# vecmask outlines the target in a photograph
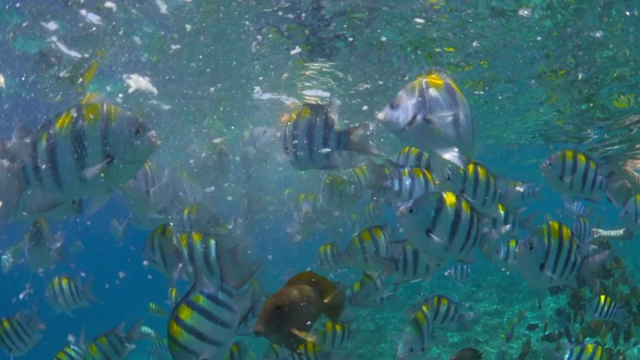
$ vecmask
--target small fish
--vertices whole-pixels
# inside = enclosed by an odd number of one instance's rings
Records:
[[[235,341],[232,345],[228,352],[225,356],[224,360],[255,360],[255,354],[249,351],[248,346],[246,341]]]
[[[482,360],[482,352],[474,348],[470,347],[461,350],[452,355],[449,360]]]
[[[86,350],[87,355],[92,359],[102,360],[124,359],[135,347],[134,342],[139,338],[144,337],[140,330],[142,326],[142,320],[139,320],[124,334],[125,322],[120,323],[117,327],[109,330],[95,337],[92,342],[87,345]]]
[[[563,201],[564,205],[564,211],[567,216],[574,218],[585,217],[589,217],[592,212],[592,208],[585,205],[582,201],[576,200],[566,199],[566,197]]]
[[[282,140],[284,154],[288,157],[291,165],[298,170],[349,168],[357,166],[360,162],[354,154],[373,155],[383,155],[380,151],[376,150],[367,138],[372,131],[372,125],[368,123],[354,127],[340,130],[336,129],[336,119],[329,105],[305,103],[292,113],[283,133]]]
[[[77,278],[73,279],[65,276],[56,276],[47,286],[45,294],[45,298],[56,311],[64,312],[70,315],[73,310],[79,308],[88,306],[92,303],[98,302],[91,289],[92,278],[86,284],[82,284],[81,278]]]
[[[418,149],[413,147],[405,147],[399,151],[396,155],[394,159],[395,163],[396,163],[402,167],[409,168],[415,167],[424,169],[431,172],[433,166],[431,159],[427,153]]]
[[[329,271],[334,271],[339,269],[342,267],[341,260],[341,252],[338,243],[335,241],[331,241],[331,242],[321,245],[318,252],[318,260],[317,265]]]
[[[435,345],[434,330],[427,306],[423,306],[413,312],[409,322],[404,328],[402,336],[396,352],[396,359],[412,359],[423,358],[426,353]]]
[[[54,360],[83,360],[87,359],[87,353],[83,347],[71,344],[58,351]]]
[[[434,328],[438,328],[450,330],[463,330],[468,329],[479,320],[479,314],[467,311],[463,311],[469,306],[456,301],[444,295],[432,295],[425,299],[421,303],[421,308],[428,312]]]
[[[522,360],[526,359],[531,351],[532,347],[532,343],[531,338],[528,338],[523,345],[521,350],[519,354],[516,359],[517,360]]]
[[[362,194],[357,191],[356,186],[349,177],[333,174],[327,174],[325,177],[323,182],[320,196],[322,203],[332,208],[344,210],[345,209],[351,208],[359,202]]]
[[[377,224],[384,223],[384,216],[382,206],[382,202],[377,200],[372,200],[363,207],[361,219],[359,223],[362,227],[366,227],[371,226]]]
[[[534,184],[526,184],[518,182],[515,184],[509,184],[505,187],[501,187],[501,203],[507,208],[511,210],[519,209],[525,204],[535,199],[540,199],[541,186]]]
[[[11,316],[0,319],[0,349],[8,354],[11,358],[24,355],[30,351],[41,339],[41,332],[46,326],[39,322],[35,309],[27,311],[21,311]]]
[[[555,153],[544,161],[541,166],[542,174],[548,184],[557,192],[561,195],[572,198],[588,200],[594,202],[600,202],[601,192],[606,192],[608,184],[602,168],[594,159],[585,153],[576,150],[568,149],[559,151]]]
[[[501,193],[498,186],[497,176],[481,163],[475,161],[471,161],[463,168],[454,169],[449,172],[450,176],[447,180],[445,185],[440,187],[441,189],[460,193],[472,204],[475,209],[484,214],[493,215],[501,199]]]
[[[175,229],[171,223],[167,223],[157,226],[148,236],[143,247],[143,257],[146,265],[151,266],[165,275],[170,282],[172,287],[180,274],[181,269],[184,263],[183,253],[178,245],[178,238]]]
[[[598,319],[613,321],[624,327],[624,325],[628,317],[628,311],[627,307],[622,306],[617,303],[610,297],[603,294],[601,294],[588,301],[587,306],[587,310],[588,314]]]
[[[391,273],[394,269],[396,265],[396,261],[391,256],[391,241],[387,233],[388,229],[388,225],[375,225],[361,231],[352,237],[341,256],[343,266],[348,266],[363,271],[381,271],[386,274]]]
[[[454,263],[449,269],[445,271],[444,275],[449,278],[458,281],[464,281],[468,280],[470,276],[471,268],[468,264],[460,263]]]
[[[550,342],[556,342],[565,337],[565,333],[561,330],[557,330],[552,332],[544,334],[541,338],[543,341]]]
[[[500,266],[514,267],[517,261],[517,254],[516,252],[518,244],[518,239],[509,239],[506,243],[499,246],[496,250],[494,256],[488,257]]]
[[[505,336],[505,343],[508,344],[512,341],[515,334],[515,330],[516,326],[514,325],[513,324]]]
[[[390,275],[393,279],[392,284],[399,284],[409,282],[420,281],[427,282],[431,280],[442,266],[442,261],[428,257],[425,253],[420,252],[416,247],[409,243],[404,243],[398,248],[394,249],[395,267],[394,271]]]
[[[348,322],[340,322],[336,323],[329,321],[324,323],[322,328],[317,331],[319,343],[320,343],[323,349],[331,350],[344,348],[352,337],[352,324]]]
[[[169,315],[167,311],[157,304],[152,302],[151,301],[148,305],[149,312],[153,315],[161,317],[166,317]]]
[[[174,287],[169,287],[168,292],[168,302],[172,309],[179,300],[180,296],[177,289]]]
[[[264,336],[272,342],[294,350],[306,341],[317,339],[310,332],[313,325],[323,313],[334,322],[338,322],[345,305],[345,296],[343,291],[338,291],[336,285],[324,277],[311,271],[305,271],[295,275],[279,290],[267,299],[253,329],[256,336]]]
[[[527,331],[528,331],[532,332],[537,330],[539,328],[540,324],[536,323],[528,323],[526,327]]]
[[[431,192],[436,190],[436,184],[434,178],[428,170],[416,167],[410,168],[402,168],[395,166],[388,166],[380,165],[370,162],[366,168],[370,170],[369,182],[366,188],[381,192],[385,200],[393,205],[402,204],[414,199],[426,193]]]
[[[168,343],[166,339],[162,338],[157,338],[153,343],[147,350],[149,356],[149,360],[167,360],[172,359],[168,348]]]
[[[588,249],[580,244],[567,225],[554,221],[550,221],[534,229],[525,240],[519,241],[516,251],[516,264],[521,275],[529,285],[535,288],[547,288],[555,286],[577,287],[578,277],[584,278],[594,289],[597,285],[592,283],[598,280],[590,276],[591,267],[607,258],[608,251],[602,252],[588,257],[585,255]]]
[[[585,217],[577,217],[572,228],[572,232],[576,237],[580,243],[586,245],[594,240],[594,232],[589,220]]]
[[[568,344],[563,355],[556,352],[550,351],[547,352],[548,356],[544,359],[557,360],[602,360],[611,359],[606,350],[599,342],[589,342],[588,343],[578,344]]]
[[[416,147],[430,154],[436,154],[443,158],[452,162],[461,167],[465,167],[468,159],[472,158],[474,150],[474,123],[469,111],[468,104],[462,93],[452,80],[442,74],[432,72],[420,76],[400,91],[392,102],[377,115],[382,124],[407,145]]]
[[[345,290],[346,302],[351,306],[368,308],[379,307],[389,302],[389,300],[396,292],[392,289],[387,289],[381,276],[376,276],[364,271],[361,279],[353,284]]]

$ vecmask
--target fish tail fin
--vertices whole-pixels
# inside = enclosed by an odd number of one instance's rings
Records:
[[[140,318],[137,322],[133,324],[127,332],[125,336],[127,340],[128,343],[133,343],[135,340],[143,338],[149,336],[142,331],[143,323],[143,318]],[[124,323],[120,324],[124,327]]]
[[[256,273],[262,265],[260,261],[252,258],[253,256],[252,251],[249,247],[249,241],[246,240],[241,243],[229,248],[221,249],[217,244],[218,250],[218,257],[222,282],[236,289],[242,288]]]
[[[342,313],[345,307],[346,297],[345,293],[346,289],[345,287],[338,289],[328,297],[324,300],[325,306],[324,312],[329,319],[335,323],[339,322]]]
[[[19,166],[6,160],[0,160],[0,225],[7,224],[14,215],[17,209],[18,202],[23,191],[23,186],[20,180]]]
[[[597,276],[595,276],[593,270],[605,260],[608,258],[612,251],[605,251],[590,256],[582,260],[580,267],[578,272],[580,277],[586,284],[590,289],[596,293],[600,292],[599,291],[599,281]]]
[[[373,145],[373,136],[376,131],[376,124],[370,122],[352,127],[338,132],[338,138],[343,137],[342,144],[345,144],[341,150],[346,150],[366,154],[378,156],[384,156],[384,153]]]
[[[92,287],[94,279],[92,275],[83,286],[82,291],[88,301],[91,302],[101,304],[102,302],[98,299],[96,297],[93,292]]]

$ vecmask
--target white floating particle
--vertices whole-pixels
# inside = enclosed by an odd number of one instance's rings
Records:
[[[298,46],[297,46],[292,50],[290,51],[290,55],[294,55],[299,53],[303,50]]]
[[[104,4],[104,7],[108,9],[110,9],[115,12],[117,7],[116,4],[110,1],[106,1]]]
[[[421,18],[414,18],[414,22],[421,24],[424,24],[425,22],[425,20]]]
[[[157,95],[158,91],[152,84],[149,78],[141,76],[138,74],[127,74],[122,77],[129,88],[129,94],[139,90],[140,91],[151,93],[153,95]]]
[[[50,31],[54,31],[58,29],[59,27],[59,26],[56,22],[52,21],[50,21],[46,23],[42,22],[40,23],[46,30]]]
[[[532,9],[530,8],[522,8],[518,10],[518,14],[519,16],[528,17],[532,15]]]

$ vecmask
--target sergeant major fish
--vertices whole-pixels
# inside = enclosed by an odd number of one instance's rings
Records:
[[[359,163],[356,154],[367,155],[383,155],[380,151],[374,148],[367,138],[372,131],[370,123],[346,129],[336,130],[336,120],[329,106],[320,104],[304,103],[291,116],[282,136],[283,150],[291,165],[298,170],[348,168],[356,167]]]
[[[420,76],[400,91],[392,102],[378,114],[378,118],[384,126],[406,144],[425,151],[430,154],[436,154],[463,168],[474,153],[474,123],[467,102],[462,93],[452,80],[442,74],[432,72]]]
[[[0,217],[0,222],[6,222],[17,212],[34,215],[49,211],[69,201],[87,196],[104,196],[131,179],[158,146],[154,133],[143,120],[115,105],[102,102],[94,95],[87,95],[81,104],[68,109],[52,120],[44,123],[26,137],[14,140],[5,147],[4,161],[0,165],[4,169],[0,181],[4,185],[1,197],[4,205]]]

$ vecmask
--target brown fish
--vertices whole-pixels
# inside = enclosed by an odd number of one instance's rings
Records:
[[[530,339],[529,337],[523,345],[521,351],[516,359],[517,360],[523,360],[527,358],[527,357],[531,351],[532,347],[532,343],[531,338]]]
[[[474,348],[470,347],[461,350],[457,352],[449,358],[451,359],[449,360],[481,360],[482,358],[482,352]]]
[[[338,322],[345,305],[345,296],[343,291],[338,290],[336,285],[323,276],[311,271],[305,271],[295,275],[278,291],[266,300],[259,316],[254,326],[254,333],[258,336],[264,336],[272,342],[295,351],[300,345],[307,341],[315,341],[316,337],[310,333],[311,328],[321,315],[325,314],[331,321]]]

